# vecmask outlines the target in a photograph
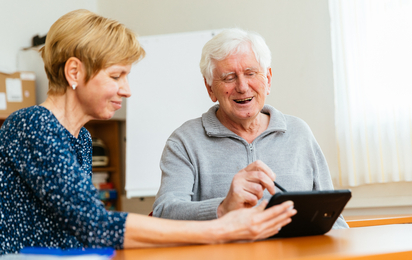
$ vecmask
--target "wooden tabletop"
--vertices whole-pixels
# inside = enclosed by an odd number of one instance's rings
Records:
[[[348,224],[351,228],[357,227],[374,226],[380,225],[397,224],[407,224],[412,223],[412,215],[369,215],[365,216],[345,216],[345,219]]]
[[[120,250],[116,252],[115,260],[143,259],[148,260],[156,259],[197,260],[223,259],[228,260],[236,259],[237,260],[264,260],[268,259],[273,260],[293,259],[310,260],[319,260],[334,259],[341,260],[345,259],[368,260],[376,259],[380,260],[387,259],[395,260],[404,259],[412,259],[412,224],[398,224],[396,225],[389,225],[348,229],[332,230],[325,235],[293,238],[276,239],[256,242],[232,243],[227,244],[186,246],[165,248],[136,249]]]

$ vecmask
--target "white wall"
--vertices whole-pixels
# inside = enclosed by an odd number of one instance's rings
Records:
[[[0,0],[0,71],[13,72],[17,69],[16,59],[18,51],[23,48],[30,47],[32,37],[36,35],[43,36],[47,33],[51,25],[62,15],[70,11],[83,8],[96,12],[97,8],[97,0],[73,0],[67,1],[45,0]]]

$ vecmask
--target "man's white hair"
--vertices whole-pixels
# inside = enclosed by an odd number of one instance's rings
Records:
[[[200,70],[208,85],[211,85],[213,81],[213,71],[215,68],[215,61],[220,61],[233,54],[246,52],[251,48],[255,55],[256,59],[266,74],[271,64],[271,53],[262,36],[253,32],[248,32],[238,28],[232,28],[230,29],[226,29],[219,33],[206,43],[202,50],[202,55],[200,63]]]

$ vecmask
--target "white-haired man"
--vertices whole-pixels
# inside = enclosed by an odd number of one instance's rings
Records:
[[[220,103],[214,106],[200,118],[189,120],[175,131],[168,139],[161,159],[162,181],[154,206],[153,216],[173,219],[202,220],[218,218],[235,209],[255,206],[263,199],[269,199],[275,192],[274,179],[289,191],[318,190],[329,190],[333,188],[326,160],[308,125],[299,118],[283,114],[274,108],[265,104],[266,97],[270,92],[272,80],[271,61],[271,53],[263,38],[259,35],[235,28],[225,30],[210,40],[203,48],[200,66],[208,93],[212,101]],[[348,227],[341,215],[333,228],[344,228]]]

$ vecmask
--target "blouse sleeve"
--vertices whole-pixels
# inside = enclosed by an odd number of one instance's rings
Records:
[[[50,211],[63,230],[69,231],[82,243],[87,247],[110,247],[119,248],[123,246],[125,222],[128,213],[112,212],[107,211],[97,196],[97,192],[91,181],[90,163],[84,162],[81,151],[75,151],[70,143],[70,138],[77,140],[72,136],[62,132],[67,129],[57,128],[49,123],[43,123],[31,126],[31,131],[15,131],[15,135],[19,135],[15,147],[20,150],[20,158],[16,158],[15,164],[17,171],[46,209]],[[92,148],[89,141],[86,150]]]

